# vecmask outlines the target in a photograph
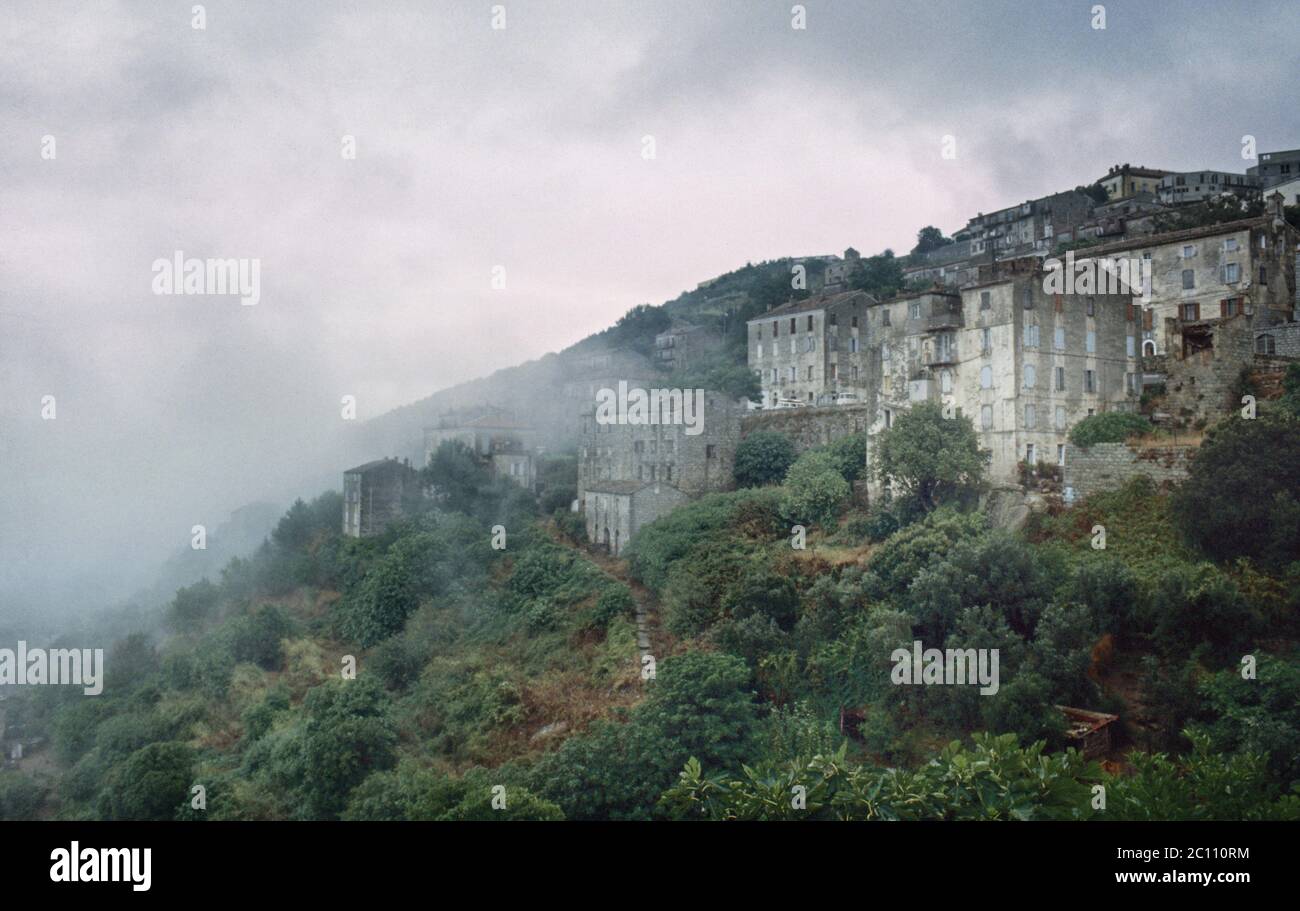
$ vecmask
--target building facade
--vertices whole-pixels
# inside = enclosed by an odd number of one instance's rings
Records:
[[[1165,205],[1177,205],[1199,202],[1225,195],[1231,195],[1246,200],[1260,195],[1260,180],[1256,176],[1218,171],[1169,173],[1159,181],[1156,198]]]
[[[582,491],[581,497],[588,540],[592,543],[605,548],[612,555],[620,557],[641,528],[689,500],[688,496],[671,484],[662,482],[627,480],[595,482]]]
[[[343,535],[351,537],[368,537],[382,533],[390,524],[405,515],[404,503],[410,498],[420,496],[419,475],[408,463],[389,458],[369,462],[344,472],[343,487],[344,498]]]
[[[1109,200],[1124,199],[1140,193],[1156,193],[1160,180],[1170,173],[1169,171],[1125,164],[1112,166],[1105,175],[1096,182],[1106,191]]]
[[[874,299],[865,292],[830,290],[803,300],[781,305],[748,322],[748,364],[758,375],[762,391],[762,407],[769,408],[786,402],[808,405],[830,404],[851,395],[861,397],[866,391],[866,362],[862,343],[864,321],[868,306]]]

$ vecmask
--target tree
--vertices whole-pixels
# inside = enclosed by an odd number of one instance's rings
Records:
[[[471,449],[459,440],[444,440],[430,458],[430,462],[421,472],[425,484],[433,489],[440,503],[449,511],[472,514],[479,492],[490,484],[491,479],[487,468],[481,464]]]
[[[870,293],[877,297],[887,297],[896,294],[904,285],[902,261],[896,258],[892,250],[886,249],[883,253],[861,260],[861,267],[855,271],[850,283],[852,288]]]
[[[349,595],[345,606],[342,621],[344,632],[364,647],[369,647],[400,631],[409,615],[419,606],[419,595],[415,580],[404,554],[400,552],[390,552],[369,571],[354,595]]]
[[[1154,428],[1146,418],[1130,412],[1111,411],[1088,416],[1074,426],[1069,433],[1070,442],[1076,446],[1086,448],[1098,443],[1122,442],[1129,437],[1150,433]]]
[[[979,448],[977,435],[970,419],[963,415],[945,416],[942,406],[926,401],[896,416],[892,427],[880,435],[874,465],[877,478],[900,485],[903,489],[916,495],[926,511],[933,510],[943,496],[952,494],[964,487],[972,487],[980,483],[987,465],[986,453]]]
[[[756,487],[780,482],[784,478],[795,458],[794,444],[786,435],[773,431],[757,431],[744,438],[737,447],[733,464],[733,476],[737,487]]]
[[[1263,412],[1253,420],[1232,417],[1213,427],[1191,461],[1188,479],[1173,493],[1172,510],[1189,543],[1220,561],[1246,556],[1272,566],[1283,566],[1300,554],[1300,473],[1282,467],[1300,465],[1300,420],[1275,413]]]
[[[910,253],[914,255],[922,255],[933,250],[953,243],[952,239],[944,236],[941,230],[933,226],[926,226],[918,231],[916,244]]]
[[[785,493],[782,500],[782,512],[790,521],[823,524],[831,522],[839,512],[851,494],[851,487],[841,474],[839,461],[830,452],[813,450],[802,454],[789,469],[784,486]]]
[[[151,743],[132,754],[111,773],[100,796],[100,811],[107,820],[172,820],[189,795],[194,761],[193,750],[185,744],[176,742]]]

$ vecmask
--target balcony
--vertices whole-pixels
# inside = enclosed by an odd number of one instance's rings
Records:
[[[959,358],[957,350],[948,350],[939,352],[929,352],[924,355],[921,362],[928,367],[950,366],[958,364]]]
[[[940,331],[960,328],[964,326],[963,314],[959,311],[932,314],[927,319],[925,324],[927,331]]]

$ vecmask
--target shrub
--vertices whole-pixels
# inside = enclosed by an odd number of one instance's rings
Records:
[[[1075,446],[1086,448],[1098,443],[1111,443],[1122,442],[1130,437],[1150,433],[1154,428],[1147,419],[1135,413],[1119,411],[1111,411],[1088,416],[1074,426],[1069,433],[1069,440]]]
[[[733,477],[738,488],[754,487],[778,483],[784,478],[795,458],[795,449],[790,439],[783,434],[772,431],[756,431],[745,438],[737,447],[733,464]]]
[[[832,454],[822,451],[809,451],[798,458],[787,473],[781,505],[782,513],[789,521],[801,523],[826,524],[834,519],[851,495],[851,488],[841,473],[839,464]]]

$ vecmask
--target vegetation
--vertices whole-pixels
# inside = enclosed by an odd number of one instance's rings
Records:
[[[733,466],[733,477],[737,488],[756,487],[781,482],[795,459],[795,449],[792,441],[786,435],[771,431],[756,431],[743,439],[736,448]]]
[[[922,403],[896,417],[892,428],[879,435],[874,466],[877,477],[883,482],[888,482],[915,496],[926,510],[934,509],[942,498],[950,498],[981,482],[987,462],[970,418],[960,415],[946,416],[937,403]]]
[[[1099,443],[1113,443],[1122,442],[1130,437],[1144,435],[1152,432],[1154,428],[1148,420],[1140,415],[1129,412],[1112,411],[1088,416],[1072,427],[1069,433],[1070,442],[1075,446],[1086,448]]]

